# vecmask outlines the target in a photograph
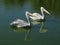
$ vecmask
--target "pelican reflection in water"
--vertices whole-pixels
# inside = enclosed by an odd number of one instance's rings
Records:
[[[44,23],[46,22],[41,22],[42,24],[39,31],[40,33],[44,33],[48,31],[48,29],[44,27]]]
[[[46,18],[44,17],[44,13],[43,12],[45,12],[50,15],[50,13],[46,9],[44,9],[44,7],[39,8],[41,9],[41,14],[38,13],[31,13],[27,11],[26,12],[28,16],[30,17],[30,19],[35,20],[35,21],[41,21],[41,20],[44,20]],[[41,15],[42,14],[42,15]]]
[[[31,28],[29,27],[23,28],[13,27],[9,27],[15,32],[24,34],[22,33],[26,33],[25,38],[24,40],[29,41],[31,40],[30,36],[31,32]]]

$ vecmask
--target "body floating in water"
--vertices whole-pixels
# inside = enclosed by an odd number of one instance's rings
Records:
[[[14,21],[11,23],[10,24],[11,26],[15,26],[19,28],[22,27],[30,27],[29,15],[28,17],[26,12],[26,17],[28,22],[24,21],[25,20],[18,19]]]
[[[33,13],[33,14],[27,11],[26,12],[25,14],[28,22],[24,21],[25,20],[17,19],[17,20],[12,22],[12,23],[9,24],[11,25],[19,27],[17,28],[22,27],[26,27],[30,26],[30,22],[29,18],[31,18],[31,19],[36,21],[39,20],[44,20],[45,16],[44,18],[44,14],[43,11],[49,14],[50,14],[47,10],[42,7],[40,8],[41,10],[42,15],[41,15],[38,13]]]
[[[43,12],[47,12],[45,13],[50,14],[45,8],[44,10],[44,7],[39,8],[41,9],[41,14],[43,15],[41,15],[38,13],[31,13],[27,11],[26,12],[27,14],[30,18],[31,19],[35,21],[36,21],[40,20],[38,21],[43,20],[45,19],[44,14]]]

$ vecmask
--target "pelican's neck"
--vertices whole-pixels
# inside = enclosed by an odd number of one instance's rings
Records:
[[[27,11],[26,14],[25,14],[28,22],[30,25],[29,16],[27,15]]]
[[[42,17],[43,20],[44,18],[44,16],[43,9],[41,9]]]

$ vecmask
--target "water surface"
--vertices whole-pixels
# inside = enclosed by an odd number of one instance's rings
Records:
[[[44,0],[46,1],[42,0],[0,0],[0,45],[59,45],[60,43],[60,0]],[[32,13],[35,12],[42,13],[40,11],[40,7],[42,6],[46,9],[51,13],[51,16],[45,13],[45,15],[46,21],[44,22],[39,22],[39,24],[36,24],[36,22],[31,22],[33,23],[35,23],[31,25],[31,28],[26,29],[22,28],[18,29],[14,29],[10,28],[10,23],[18,18],[22,19],[26,21],[27,21],[26,17],[25,16],[25,12],[28,11]]]

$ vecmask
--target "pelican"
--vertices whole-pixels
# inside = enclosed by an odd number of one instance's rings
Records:
[[[26,12],[30,19],[35,20],[33,21],[37,21],[44,20],[45,19],[43,11],[47,13],[47,14],[51,14],[45,9],[44,8],[44,7],[39,8],[41,9],[41,14],[43,15],[41,15],[38,13],[31,13],[27,11]]]
[[[11,26],[15,26],[19,28],[22,27],[30,27],[29,15],[28,17],[26,13],[26,17],[28,22],[24,21],[25,20],[18,19],[14,21],[11,23],[10,24]]]

